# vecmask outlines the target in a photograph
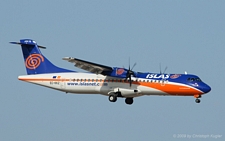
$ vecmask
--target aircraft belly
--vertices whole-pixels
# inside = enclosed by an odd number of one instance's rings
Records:
[[[53,84],[49,81],[42,81],[44,82],[40,81],[27,81],[27,82],[42,86],[54,89],[61,90],[62,89],[60,83],[59,83],[55,84],[57,83]]]
[[[67,87],[66,90],[73,93],[86,93],[90,94],[94,92],[95,91],[94,87],[88,86],[77,86],[73,87]]]
[[[109,91],[111,91],[110,87],[106,86],[102,86],[100,87],[96,87],[95,90],[96,92],[102,94],[107,95]]]

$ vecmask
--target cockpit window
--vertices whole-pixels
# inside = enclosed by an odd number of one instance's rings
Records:
[[[187,80],[192,82],[195,81],[201,82],[201,79],[199,78],[188,78]]]
[[[201,82],[201,79],[200,78],[196,78],[196,82],[197,81]]]

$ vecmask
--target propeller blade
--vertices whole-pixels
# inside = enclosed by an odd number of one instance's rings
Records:
[[[125,80],[127,80],[129,77],[129,83],[131,88],[132,84],[131,75],[134,75],[134,72],[132,71],[134,67],[135,67],[137,63],[134,63],[131,69],[130,64],[130,56],[129,58],[129,68],[128,68]]]
[[[130,88],[132,84],[131,75],[129,76],[130,84]]]
[[[166,65],[166,68],[165,68],[163,73],[164,75],[168,67]]]
[[[161,69],[161,62],[160,65],[160,74],[162,74]]]
[[[136,65],[136,62],[131,69],[132,71],[133,69]]]

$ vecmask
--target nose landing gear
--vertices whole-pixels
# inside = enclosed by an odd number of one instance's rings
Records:
[[[195,101],[196,103],[200,103],[201,101],[201,100],[197,98]]]
[[[196,97],[195,101],[196,103],[200,103],[202,101],[198,98],[201,98],[201,95],[194,95],[195,99]]]

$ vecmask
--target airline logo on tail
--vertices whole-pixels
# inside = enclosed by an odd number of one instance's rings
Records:
[[[43,63],[44,61],[44,57],[40,54],[32,54],[28,56],[25,62],[26,68],[33,70],[39,67],[42,61]]]

